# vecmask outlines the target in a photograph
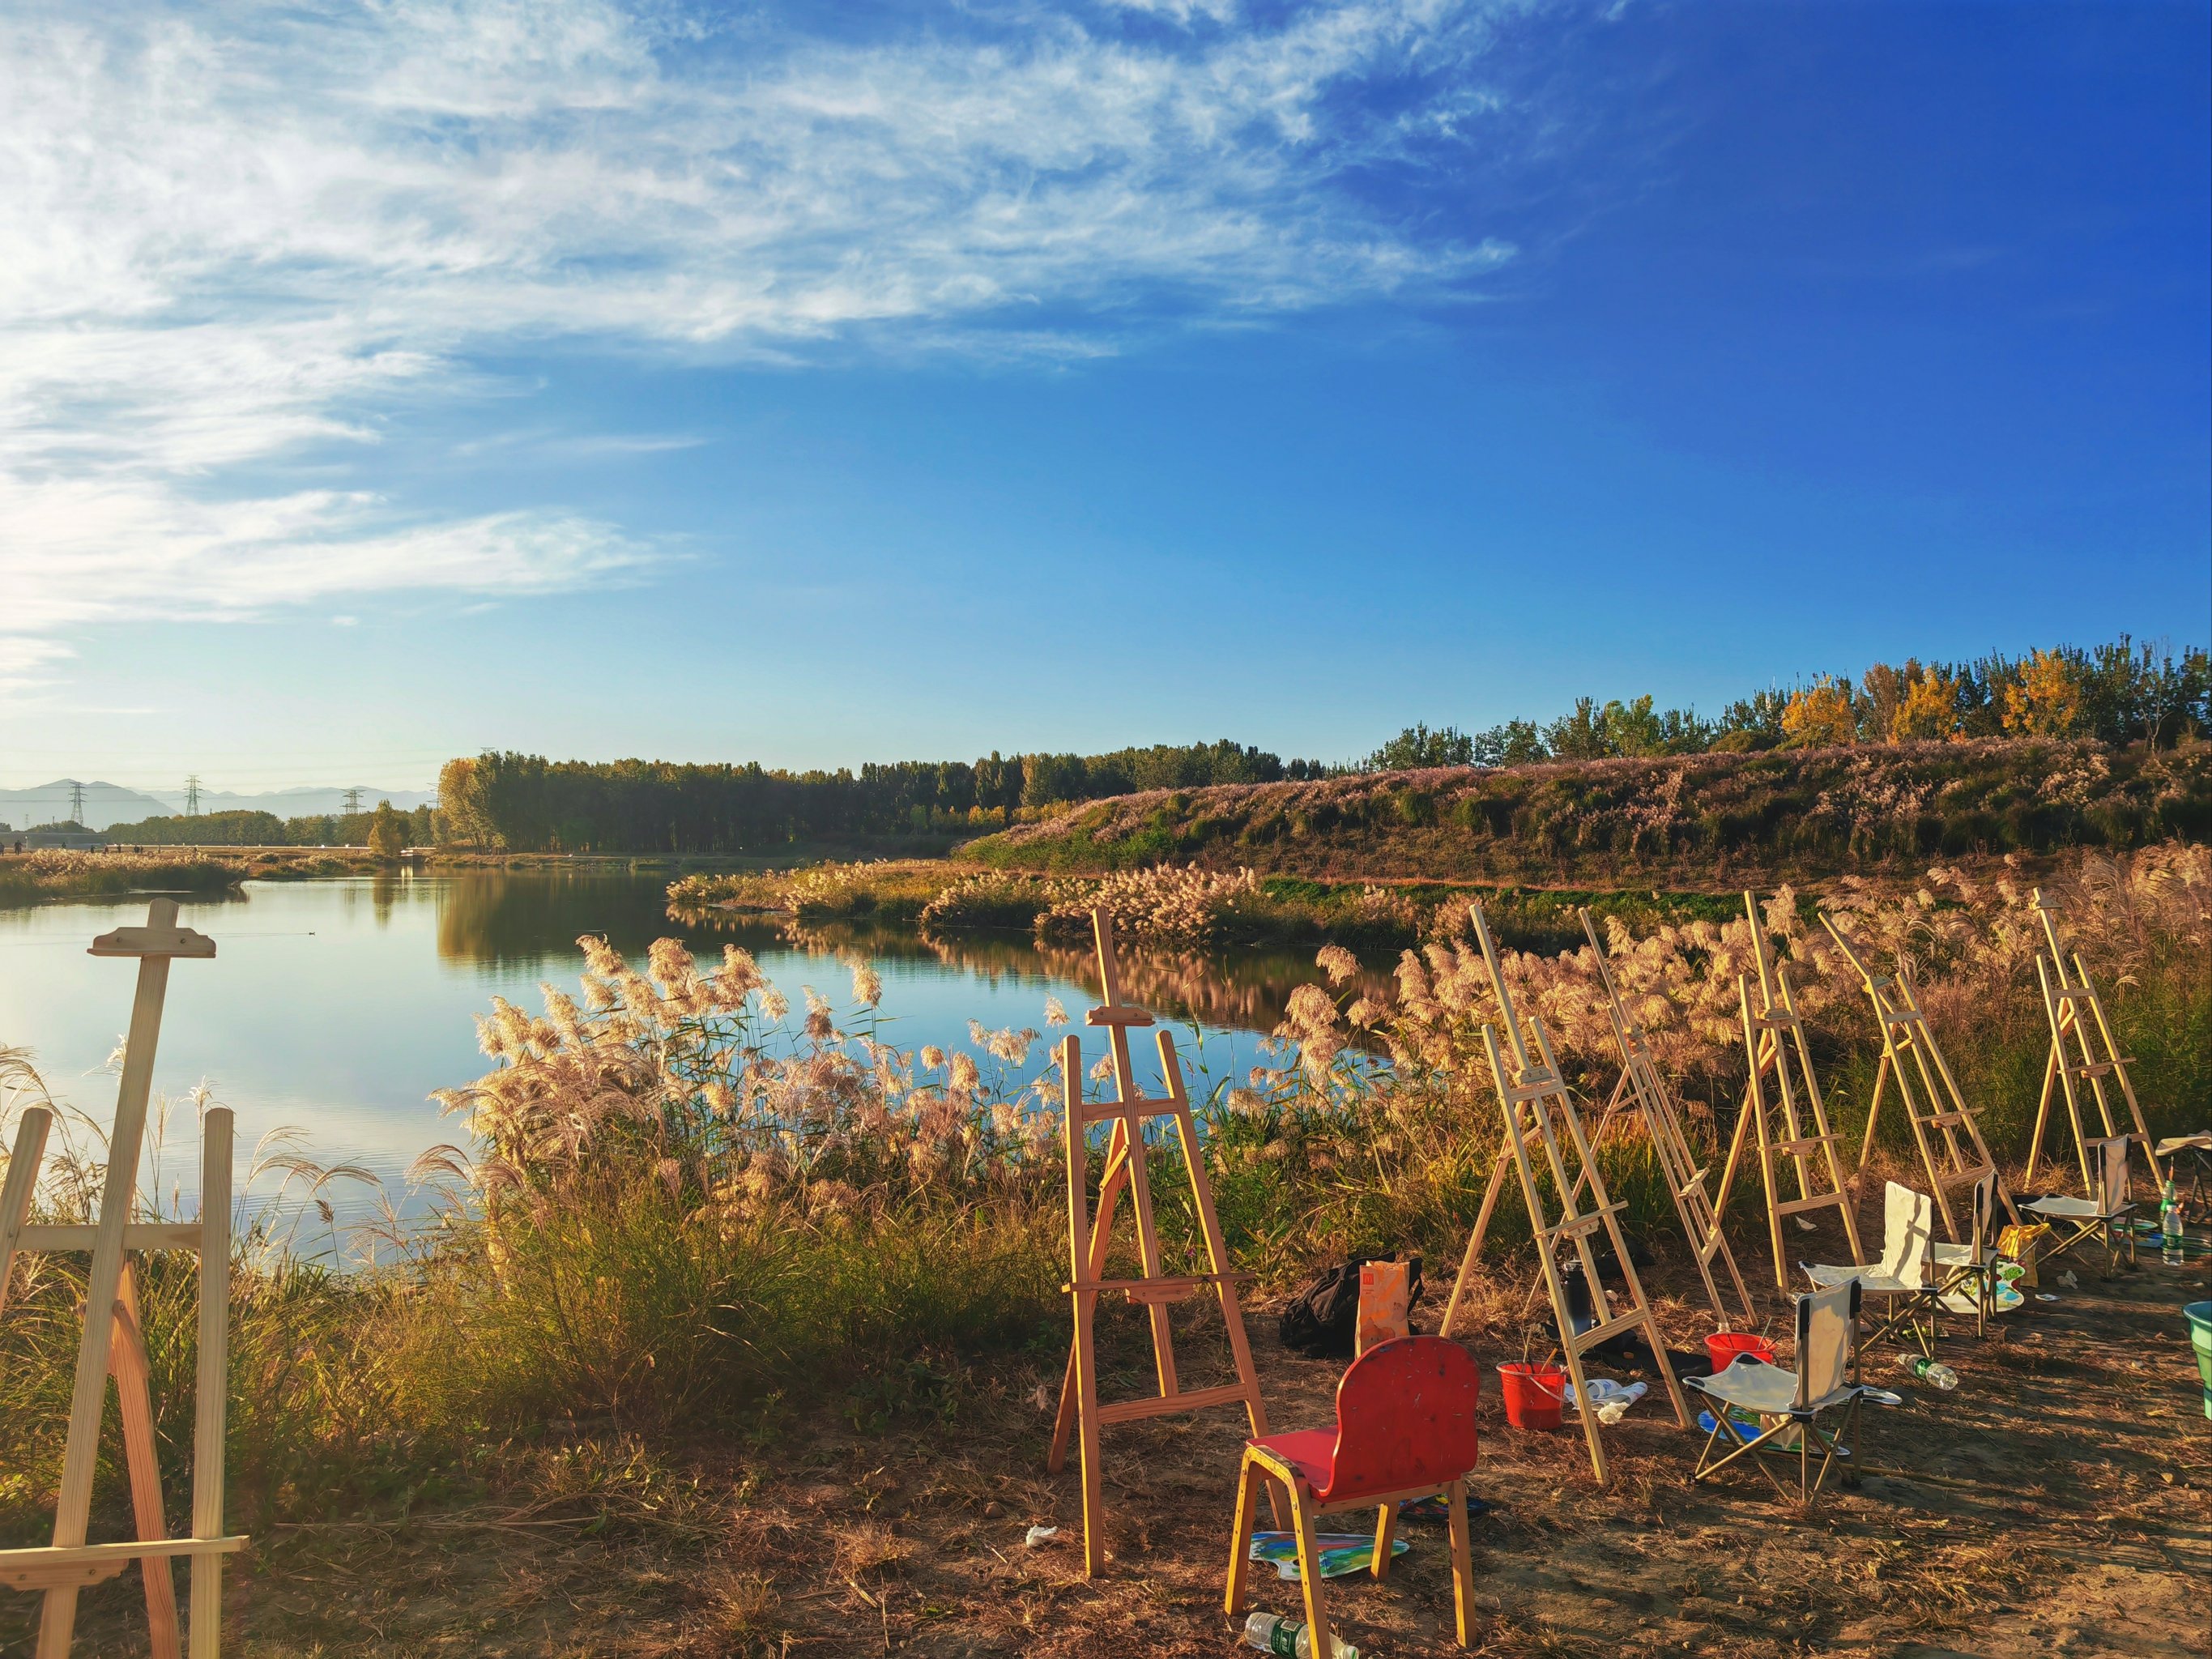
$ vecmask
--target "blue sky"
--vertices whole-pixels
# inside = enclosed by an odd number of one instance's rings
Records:
[[[2118,634],[2202,642],[2212,630],[2212,14],[2206,6],[1137,3],[716,7],[400,3],[368,7],[12,7],[0,22],[0,785],[61,775],[247,790],[315,781],[424,784],[441,757],[483,746],[807,765],[1231,736],[1291,754],[1348,757],[1406,724],[1550,715],[1581,692],[1702,706],[1809,672]]]

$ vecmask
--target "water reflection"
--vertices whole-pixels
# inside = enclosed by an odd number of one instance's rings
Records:
[[[1088,956],[1011,931],[934,939],[886,926],[805,927],[783,918],[720,912],[672,921],[658,874],[401,871],[376,875],[249,884],[237,893],[187,897],[185,920],[217,939],[218,959],[181,966],[172,977],[155,1087],[176,1101],[203,1083],[238,1113],[242,1156],[264,1132],[294,1127],[314,1159],[365,1164],[403,1201],[404,1172],[419,1152],[461,1132],[428,1098],[488,1069],[471,1022],[499,994],[535,1009],[541,981],[578,992],[578,935],[599,933],[636,963],[656,938],[674,934],[708,958],[726,940],[749,949],[794,1003],[810,981],[842,1008],[849,1003],[844,962],[871,958],[884,978],[884,1036],[902,1047],[966,1047],[971,1018],[991,1028],[1044,1027],[1046,998],[1058,998],[1079,1022],[1097,990]],[[61,902],[0,911],[0,1044],[30,1048],[56,1095],[102,1124],[112,1115],[115,1081],[102,1069],[130,1011],[129,965],[86,956],[92,936],[144,913],[145,893]],[[1129,994],[1168,1019],[1196,1026],[1199,1040],[1181,1039],[1186,1062],[1231,1079],[1261,1058],[1257,1036],[1276,1025],[1292,988],[1320,976],[1304,952],[1150,953],[1130,950],[1122,957]],[[342,1222],[377,1207],[367,1194],[341,1205]],[[1040,1045],[1030,1070],[1048,1063]]]
[[[1096,995],[1095,971],[1088,951],[1036,942],[1027,931],[991,931],[940,937],[871,921],[813,923],[762,913],[666,907],[659,880],[627,875],[477,874],[440,879],[437,939],[441,958],[497,974],[574,957],[574,940],[585,933],[605,934],[617,951],[638,960],[654,939],[675,933],[704,957],[731,942],[763,957],[789,952],[842,960],[934,964],[986,981],[1073,981]],[[1121,952],[1127,993],[1164,1018],[1254,1031],[1269,1031],[1279,1023],[1293,988],[1321,978],[1310,951],[1148,951],[1129,945]]]

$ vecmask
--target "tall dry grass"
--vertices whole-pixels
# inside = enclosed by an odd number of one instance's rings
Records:
[[[243,879],[247,872],[236,861],[210,859],[188,849],[154,854],[44,848],[19,854],[0,851],[0,904],[33,902],[53,897],[123,893],[153,888],[168,890],[221,891]]]

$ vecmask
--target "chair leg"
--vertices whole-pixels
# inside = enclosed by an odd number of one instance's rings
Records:
[[[1392,1555],[1392,1548],[1398,1510],[1397,1503],[1394,1501],[1379,1505],[1376,1539],[1370,1563],[1370,1575],[1378,1581],[1387,1577]]]
[[[1474,1590],[1466,1487],[1464,1479],[1452,1482],[1446,1493],[1458,1644],[1463,1648],[1471,1646],[1473,1636],[1472,1622]]]
[[[1291,1499],[1297,1532],[1302,1587],[1310,1632],[1310,1651],[1318,1656],[1333,1655],[1323,1601],[1322,1582],[1313,1499],[1302,1479],[1291,1483]]]
[[[1224,1613],[1233,1617],[1242,1610],[1249,1570],[1249,1547],[1254,1517],[1254,1493],[1255,1483],[1265,1478],[1249,1452],[1240,1469]]]

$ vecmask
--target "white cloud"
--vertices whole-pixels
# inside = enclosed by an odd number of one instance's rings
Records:
[[[15,7],[0,26],[0,671],[27,678],[60,660],[65,630],[129,615],[242,616],[270,605],[405,589],[545,591],[603,580],[647,556],[613,528],[546,507],[436,525],[357,490],[265,491],[246,476],[310,444],[371,443],[395,400],[453,394],[471,350],[577,337],[659,352],[793,353],[865,328],[981,350],[1086,353],[1144,306],[1256,315],[1462,277],[1510,258],[1510,246],[1410,230],[1363,206],[1353,175],[1403,163],[1409,133],[1460,144],[1498,103],[1469,90],[1488,24],[1449,0],[1351,0],[1255,26],[1229,4],[1168,0],[1117,10],[941,15],[896,38],[832,40],[757,18],[711,27],[592,0],[391,0],[355,7],[218,6],[189,15]]]

